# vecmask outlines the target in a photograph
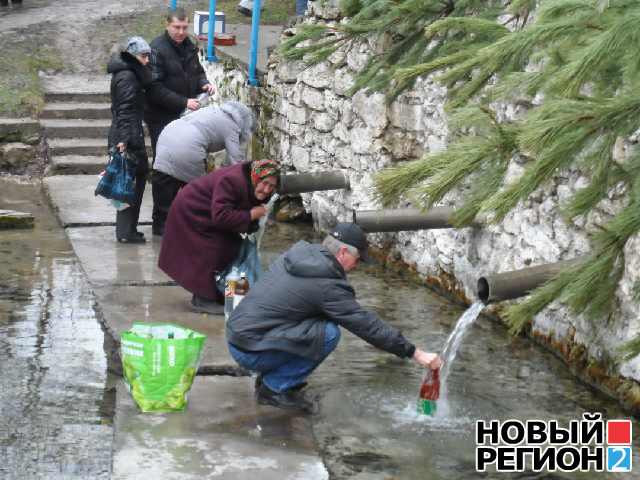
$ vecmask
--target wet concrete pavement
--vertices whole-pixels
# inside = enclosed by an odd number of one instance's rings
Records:
[[[143,217],[147,245],[116,244],[113,222],[116,213],[107,201],[84,196],[97,181],[96,175],[45,179],[45,190],[62,217],[75,220],[64,230],[43,238],[51,253],[7,246],[0,250],[0,260],[18,257],[30,269],[19,278],[31,278],[35,288],[10,288],[9,293],[27,304],[22,324],[9,315],[7,341],[0,340],[0,357],[6,349],[24,350],[21,362],[28,362],[29,368],[10,372],[21,364],[16,360],[5,368],[11,382],[21,386],[8,401],[19,404],[41,385],[54,395],[40,394],[31,412],[31,404],[8,416],[20,429],[0,426],[0,444],[26,446],[19,464],[14,449],[5,456],[24,471],[37,473],[23,478],[246,478],[254,473],[266,478],[375,480],[388,479],[498,478],[516,480],[535,478],[635,478],[632,473],[585,472],[553,473],[478,474],[474,467],[476,420],[481,419],[557,419],[561,425],[580,418],[584,412],[601,412],[606,419],[630,418],[609,398],[576,380],[559,359],[522,338],[511,337],[501,324],[476,321],[464,343],[438,405],[439,417],[418,416],[414,402],[422,371],[413,363],[377,350],[344,329],[337,350],[311,375],[305,395],[317,405],[311,416],[255,404],[252,379],[227,356],[222,317],[198,315],[186,311],[190,296],[155,267],[160,240],[151,236],[148,212]],[[207,334],[207,340],[185,413],[141,413],[120,377],[111,375],[103,357],[109,349],[99,322],[116,338],[136,320],[177,323]],[[463,309],[425,288],[373,265],[351,273],[349,277],[361,304],[403,331],[407,338],[435,351],[444,343]],[[270,221],[261,251],[263,265],[269,265],[278,254],[300,238],[317,243],[323,237],[308,226],[291,226]],[[42,348],[57,344],[47,337],[66,330],[57,317],[77,328],[78,336],[58,334],[66,343],[83,342],[76,354],[60,347],[57,357],[38,354]],[[54,271],[33,268],[55,254],[62,258],[55,263],[76,265]],[[640,427],[634,420],[633,463],[640,463]],[[90,208],[86,223],[77,220],[78,212]],[[37,245],[36,238],[22,232],[26,245]],[[54,444],[68,462],[56,462]],[[115,409],[113,428],[104,407]],[[18,209],[18,205],[0,203],[0,208]],[[89,319],[93,326],[80,322],[74,315]],[[47,455],[28,455],[33,447]],[[117,356],[109,365],[114,371],[120,360]],[[58,388],[54,381],[62,381],[68,390]],[[43,424],[36,412],[46,411]],[[73,375],[86,362],[89,368]],[[42,213],[23,208],[39,218]]]
[[[27,229],[0,230],[0,418],[0,478],[7,479],[109,478],[111,459],[113,403],[111,381],[115,377],[108,372],[104,333],[94,311],[95,298],[68,240],[51,211],[46,199],[38,186],[12,183],[0,178],[0,209],[27,212],[34,217],[34,225]]]
[[[189,313],[188,306],[191,295],[173,283],[156,265],[162,238],[151,235],[150,224],[150,195],[145,195],[140,221],[148,243],[136,245],[116,243],[114,230],[115,210],[104,198],[92,196],[98,177],[90,175],[48,177],[43,180],[47,194],[58,215],[97,302],[96,310],[107,331],[118,341],[123,330],[129,329],[134,321],[156,323],[174,323],[207,335],[198,374],[189,395],[187,410],[181,413],[141,413],[122,380],[118,383],[115,410],[112,475],[115,479],[150,478],[245,478],[253,473],[267,479],[321,479],[329,477],[314,442],[311,423],[308,415],[258,405],[253,398],[253,379],[232,360],[226,346],[223,317]]]

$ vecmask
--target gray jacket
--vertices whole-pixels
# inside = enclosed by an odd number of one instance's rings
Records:
[[[347,280],[344,270],[333,254],[322,245],[299,241],[273,263],[263,277],[250,289],[248,294],[231,314],[226,325],[227,340],[233,345],[249,351],[260,351],[268,349],[282,350],[318,361],[322,356],[326,321],[331,321],[345,328],[372,345],[400,357],[412,357],[416,348],[405,339],[399,330],[386,324],[359,305],[355,298],[355,292]]]
[[[233,106],[226,104],[219,108],[205,107],[169,123],[162,131],[158,139],[156,150],[156,157],[152,168],[182,181],[188,183],[206,174],[205,161],[207,154],[226,149],[227,157],[229,165],[240,163],[245,161],[243,146],[240,140],[242,128],[244,124],[242,116]]]

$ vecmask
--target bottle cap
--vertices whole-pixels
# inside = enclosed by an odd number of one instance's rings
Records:
[[[246,277],[246,272],[240,272],[240,276],[242,277]]]

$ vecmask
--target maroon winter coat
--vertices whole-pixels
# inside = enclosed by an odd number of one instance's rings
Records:
[[[213,301],[217,297],[214,273],[223,269],[237,256],[242,240],[240,233],[247,233],[250,225],[250,209],[262,203],[255,198],[249,182],[250,162],[245,162],[219,169],[193,181],[181,189],[171,206],[166,223],[158,263],[159,267],[186,290],[196,295]]]

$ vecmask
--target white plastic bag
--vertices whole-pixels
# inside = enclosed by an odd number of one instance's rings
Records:
[[[239,6],[243,7],[251,11],[253,11],[253,7],[254,1],[252,0],[242,0],[239,2]],[[261,0],[260,5],[260,11],[263,11],[265,8],[265,0]]]

